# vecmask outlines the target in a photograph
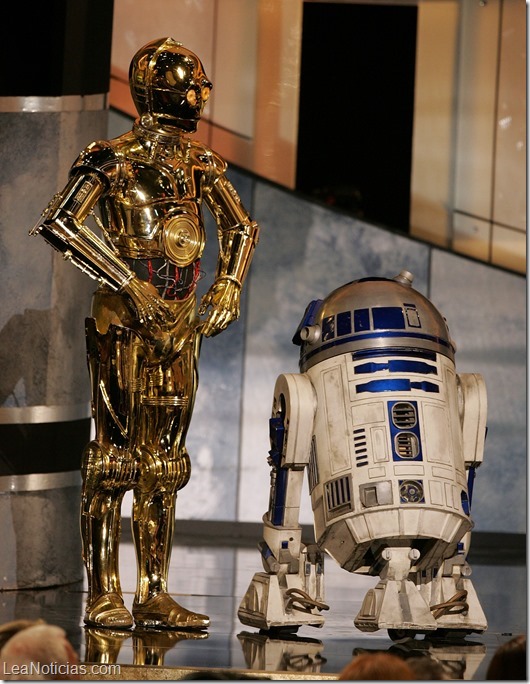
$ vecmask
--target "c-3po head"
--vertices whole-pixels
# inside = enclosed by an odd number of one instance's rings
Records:
[[[213,86],[206,76],[202,63],[195,54],[170,37],[151,41],[142,47],[132,59],[129,72],[129,79],[132,96],[143,126],[154,131],[164,133],[176,128],[190,133],[195,131]]]

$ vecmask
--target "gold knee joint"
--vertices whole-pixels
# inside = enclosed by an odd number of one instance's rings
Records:
[[[83,480],[87,486],[110,488],[132,488],[138,479],[138,465],[137,460],[128,454],[111,448],[106,449],[96,441],[92,441],[86,448],[83,456],[82,467]]]
[[[138,485],[139,489],[146,491],[163,490],[161,489],[176,491],[183,488],[189,480],[191,472],[191,464],[189,456],[184,448],[181,453],[175,454],[143,448],[139,450],[140,474]]]

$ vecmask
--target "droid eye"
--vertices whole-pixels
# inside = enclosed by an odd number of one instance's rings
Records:
[[[209,98],[211,90],[209,86],[203,86],[201,90],[201,94],[203,102],[206,102]]]
[[[173,87],[177,84],[177,80],[174,75],[172,71],[168,69],[165,73],[165,77],[168,84]]]
[[[197,102],[197,94],[194,89],[191,89],[187,91],[186,95],[186,99],[188,103],[192,106],[196,106]]]

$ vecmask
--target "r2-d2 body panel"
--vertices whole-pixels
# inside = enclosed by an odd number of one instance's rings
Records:
[[[455,554],[459,542],[472,525],[469,515],[469,503],[458,402],[458,383],[454,363],[454,349],[445,320],[429,301],[407,283],[394,280],[366,279],[340,287],[312,310],[298,332],[301,343],[301,371],[307,374],[316,393],[317,403],[308,472],[317,543],[347,570],[376,574],[380,548],[393,545],[394,539],[421,552],[417,569],[422,571],[432,557],[447,558]]]
[[[455,348],[444,318],[429,300],[411,287],[413,276],[405,270],[393,279],[369,278],[348,283],[309,305],[292,341],[300,347],[300,374],[281,374],[276,381],[270,424],[271,448],[269,455],[271,478],[269,510],[263,516],[263,540],[260,544],[264,572],[255,574],[237,612],[242,623],[264,629],[296,628],[302,625],[323,626],[325,551],[347,571],[380,577],[378,584],[367,592],[354,624],[363,631],[387,629],[392,639],[421,632],[434,634],[483,632],[488,625],[472,584],[466,559],[472,522],[470,512],[474,472],[483,460],[487,405],[485,385],[479,374],[457,374],[454,361]],[[314,518],[315,541],[307,545],[302,542],[299,521],[300,501],[304,471],[308,480]]]

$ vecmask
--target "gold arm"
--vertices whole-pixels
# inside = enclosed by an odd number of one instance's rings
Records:
[[[133,272],[117,253],[83,223],[106,188],[103,178],[94,173],[82,176],[73,176],[61,193],[56,194],[44,211],[34,228],[30,231],[30,235],[40,235],[53,247],[78,268],[95,280],[110,287],[113,291],[126,293],[131,299],[137,311],[139,322],[149,327],[143,332],[157,334],[162,330],[167,331],[173,324],[173,319],[164,302],[159,296],[154,287],[138,279]]]
[[[40,235],[53,247],[82,271],[94,279],[107,285],[115,291],[122,289],[134,278],[134,274],[124,262],[94,233],[83,223],[106,188],[103,178],[94,173],[83,176],[73,176],[60,194],[56,194],[44,211],[36,225],[30,231],[30,235]]]
[[[206,337],[217,335],[240,316],[240,294],[243,283],[246,278],[259,236],[259,225],[251,219],[231,183],[224,175],[220,175],[216,180],[205,192],[205,199],[217,222],[219,245],[219,255],[215,280],[209,291],[203,296],[199,309],[199,315],[208,314],[207,319],[201,324],[201,331]]]
[[[218,227],[218,233],[220,252],[217,273],[217,278],[228,277],[242,285],[247,275],[255,248],[258,243],[260,229],[258,223],[253,221],[244,207],[237,193],[229,180],[223,175],[218,178],[207,194],[210,201],[209,205],[215,217]]]

